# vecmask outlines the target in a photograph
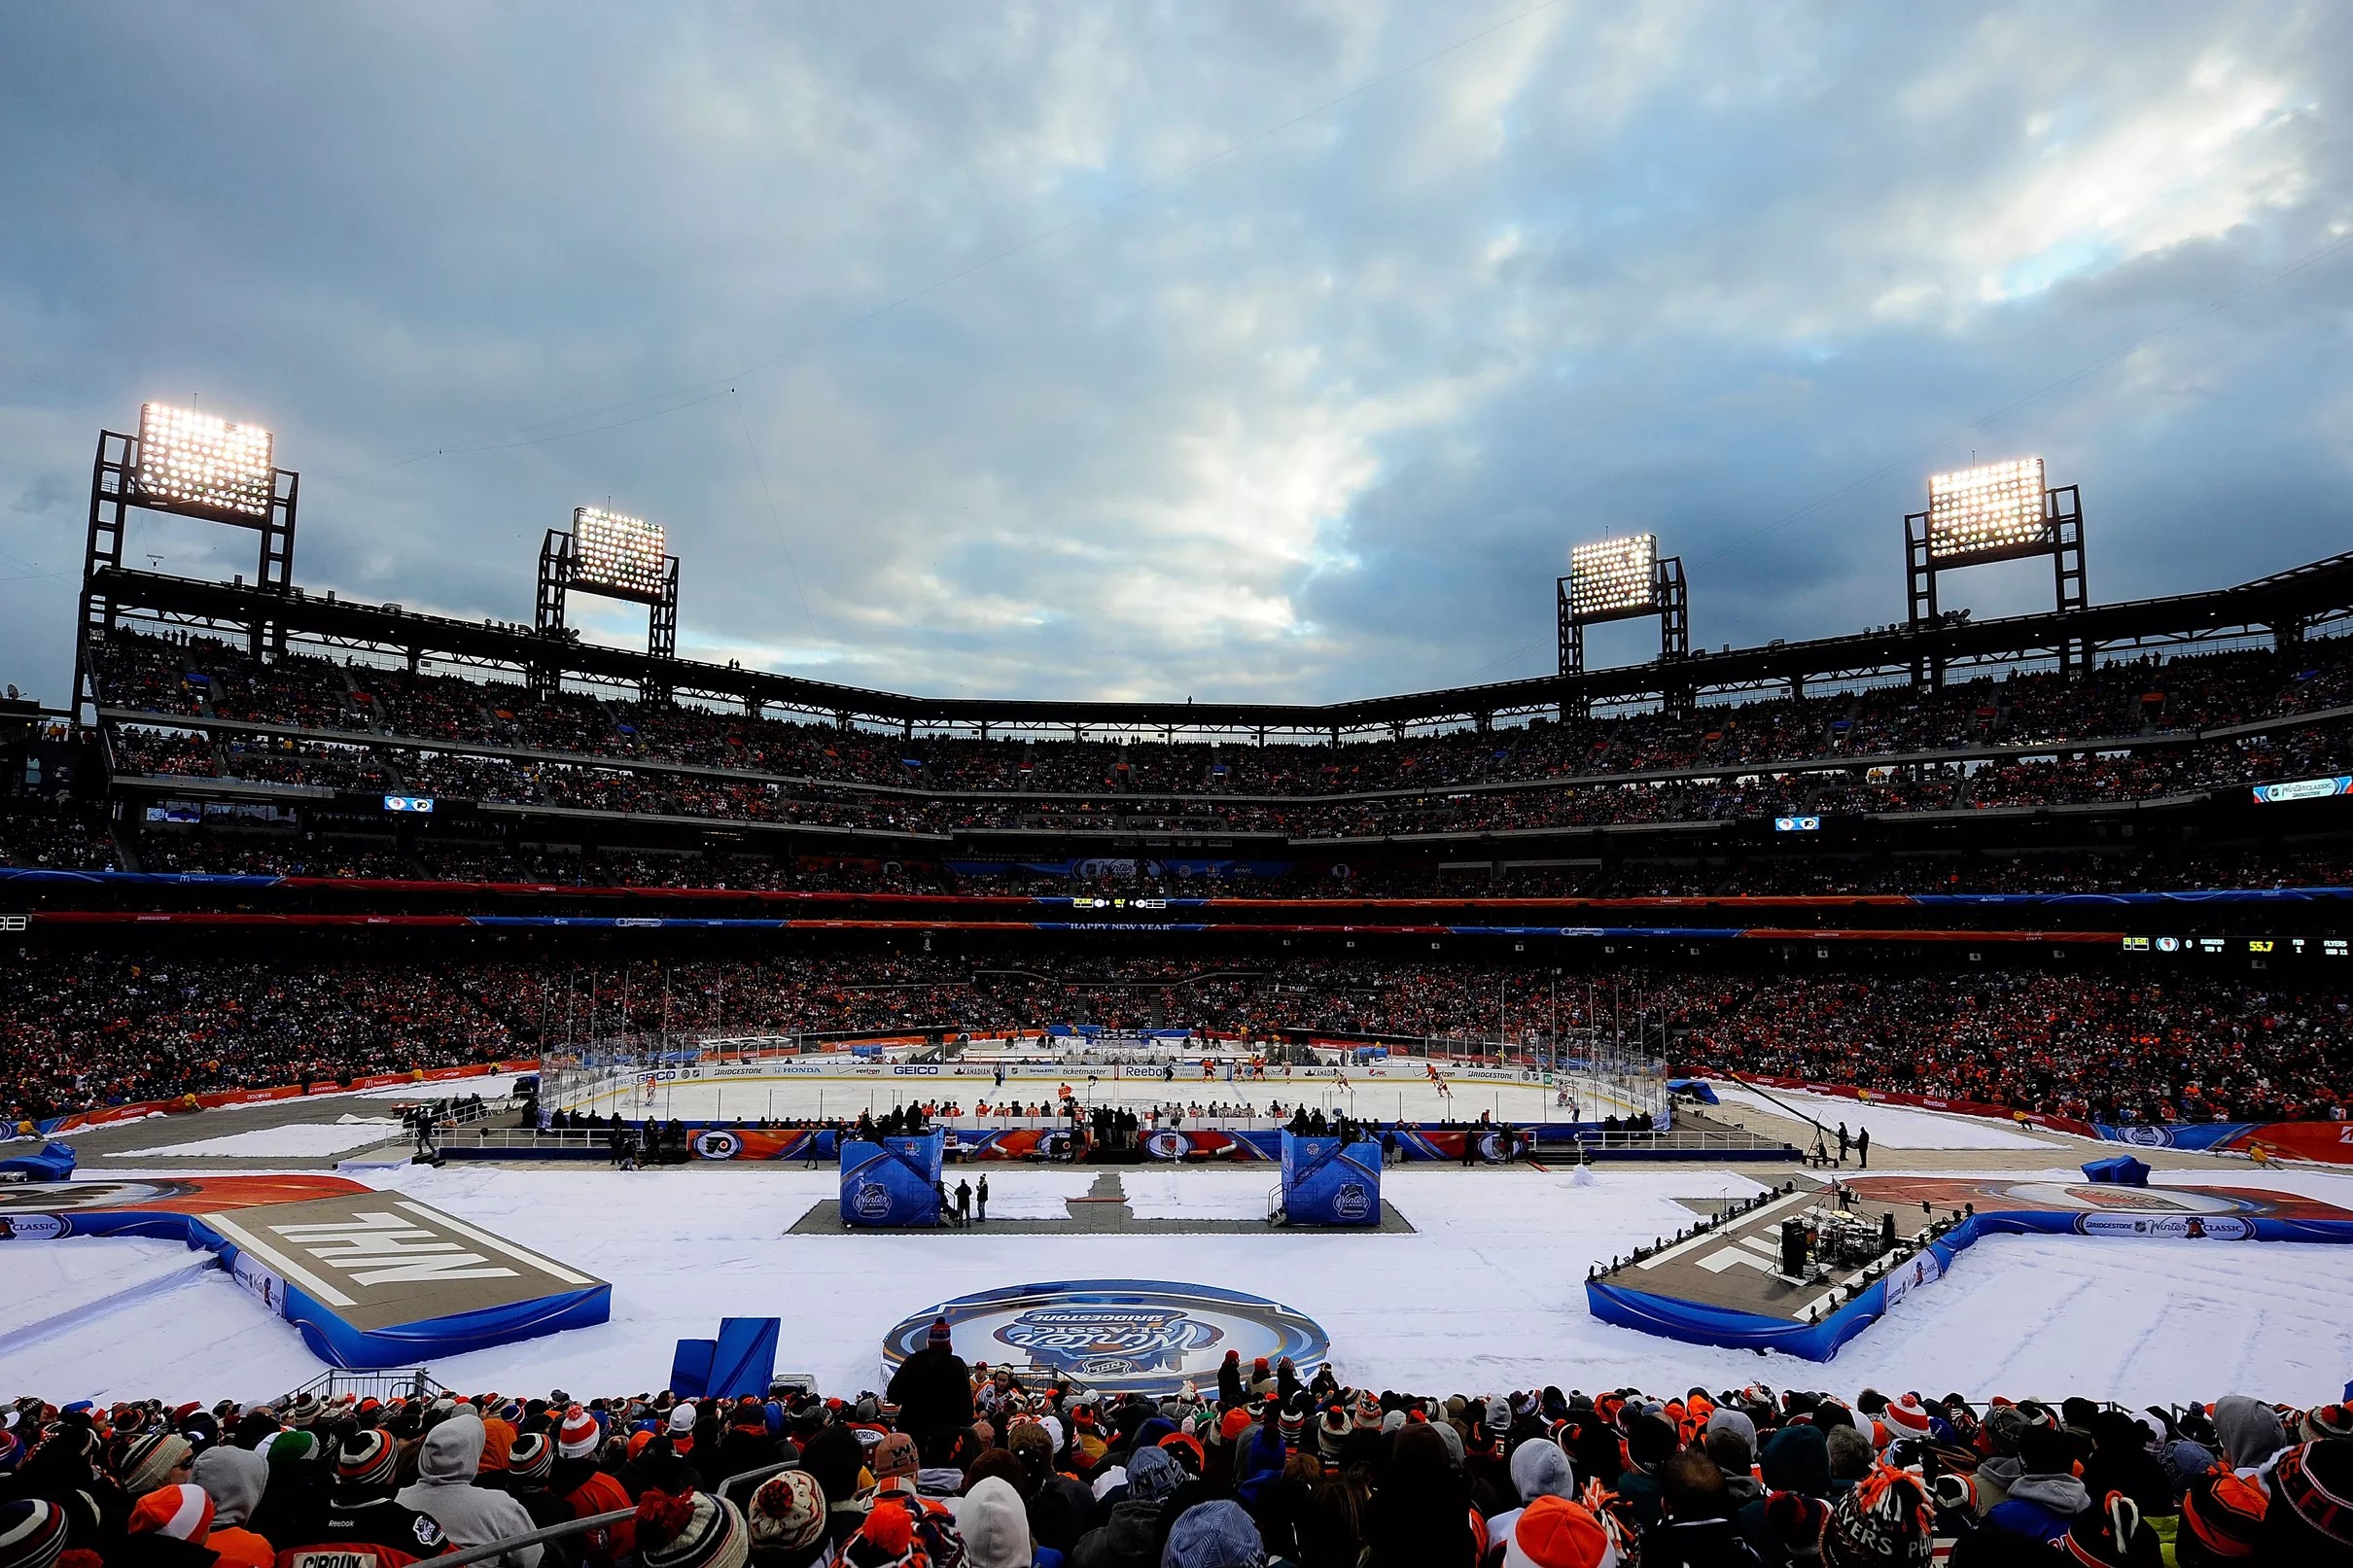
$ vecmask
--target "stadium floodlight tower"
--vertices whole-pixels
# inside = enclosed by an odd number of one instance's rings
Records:
[[[1660,619],[1661,694],[1670,707],[1677,706],[1686,689],[1671,679],[1672,667],[1690,654],[1687,588],[1679,557],[1660,557],[1655,535],[1642,533],[1572,546],[1569,575],[1556,578],[1559,671],[1564,684],[1559,715],[1563,719],[1586,713],[1585,700],[1568,696],[1565,681],[1583,673],[1585,629],[1590,625],[1655,615]]]
[[[299,475],[274,466],[274,440],[270,431],[168,404],[143,403],[136,436],[102,430],[93,468],[83,577],[83,615],[73,694],[77,714],[86,699],[92,647],[110,635],[117,613],[106,574],[122,571],[125,532],[133,508],[252,530],[261,537],[255,587],[282,597],[291,589]],[[286,627],[264,614],[247,622],[250,650],[259,660],[265,645],[282,653]]]
[[[2048,487],[2044,459],[2031,457],[1981,465],[1929,477],[1927,510],[1906,516],[1908,590],[1911,628],[1916,633],[1942,624],[1947,616],[1938,604],[1938,575],[1946,570],[2046,555],[2053,558],[2056,611],[2085,610],[2088,596],[2079,487]],[[2091,666],[2090,642],[2063,635],[2056,650],[2061,671]],[[1914,657],[1914,679],[1941,687],[1944,672],[1943,658]]]
[[[678,557],[667,553],[664,530],[658,525],[591,505],[575,507],[572,531],[547,530],[540,555],[535,625],[540,636],[557,644],[568,639],[566,616],[568,593],[575,590],[650,606],[648,654],[663,661],[675,658],[680,563]],[[559,664],[552,655],[531,671],[536,689],[550,689],[559,678]],[[668,694],[667,682],[649,680],[645,694],[649,700]]]

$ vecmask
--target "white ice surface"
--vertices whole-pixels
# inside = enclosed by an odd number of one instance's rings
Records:
[[[2026,1133],[1981,1117],[1905,1108],[1774,1088],[1773,1098],[1822,1123],[1833,1132],[1843,1122],[1851,1132],[1868,1128],[1874,1149],[1962,1150],[2046,1150],[2087,1142],[2054,1133]],[[1750,1091],[1711,1079],[1717,1095],[1728,1104],[1786,1116],[1779,1107]]]
[[[257,1159],[325,1157],[377,1144],[403,1136],[400,1121],[389,1117],[367,1117],[345,1114],[335,1121],[319,1123],[293,1123],[192,1141],[124,1151],[108,1158],[133,1160],[150,1157],[193,1158],[232,1157]]]
[[[1067,1200],[1086,1196],[1094,1185],[1094,1175],[1066,1170],[1037,1170],[1019,1166],[1005,1169],[990,1167],[980,1171],[960,1169],[948,1182],[952,1194],[958,1181],[975,1181],[985,1172],[989,1185],[988,1214],[991,1219],[1067,1220]],[[825,1196],[835,1196],[835,1189],[828,1189]]]
[[[1268,1192],[1280,1184],[1279,1168],[1272,1164],[1230,1170],[1200,1170],[1138,1167],[1122,1171],[1123,1186],[1131,1211],[1138,1219],[1247,1219],[1264,1221],[1268,1212]]]
[[[458,1166],[370,1173],[371,1178],[614,1282],[613,1323],[436,1363],[435,1374],[457,1386],[639,1391],[663,1381],[677,1338],[709,1336],[721,1315],[778,1315],[785,1321],[780,1362],[850,1393],[875,1384],[878,1344],[889,1328],[953,1295],[1043,1279],[1148,1277],[1256,1292],[1298,1307],[1328,1329],[1342,1376],[1433,1393],[1529,1385],[1681,1387],[1752,1381],[1852,1392],[1867,1384],[2019,1395],[2085,1391],[2139,1403],[2236,1391],[2302,1404],[2335,1396],[2353,1360],[2353,1248],[2058,1238],[1989,1238],[1827,1366],[1679,1344],[1596,1322],[1584,1307],[1585,1268],[1691,1220],[1674,1199],[1748,1195],[1754,1185],[1732,1171],[1598,1171],[1593,1188],[1532,1171],[1401,1170],[1385,1175],[1385,1197],[1420,1228],[1417,1236],[1278,1233],[1177,1237],[783,1236],[815,1200],[835,1195],[834,1171],[523,1171]],[[68,1398],[158,1395],[203,1400],[282,1393],[320,1370],[295,1333],[216,1272],[184,1281],[0,1358],[8,1387]],[[68,1239],[9,1247],[10,1282],[45,1312],[115,1295],[141,1256],[186,1257],[174,1243]],[[1220,1213],[1251,1176],[1165,1171],[1167,1206]],[[2263,1187],[2271,1175],[2252,1169],[2227,1184]]]

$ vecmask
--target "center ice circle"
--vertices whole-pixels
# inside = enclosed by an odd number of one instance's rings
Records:
[[[881,1357],[886,1378],[909,1356],[923,1349],[933,1322],[945,1318],[955,1353],[966,1362],[1009,1367],[1033,1386],[1057,1376],[1100,1392],[1137,1392],[1156,1397],[1174,1394],[1188,1380],[1211,1390],[1227,1350],[1235,1351],[1247,1371],[1254,1360],[1288,1357],[1304,1380],[1329,1356],[1329,1337],[1320,1326],[1295,1309],[1256,1296],[1197,1285],[1148,1280],[1116,1279],[1033,1283],[961,1297],[911,1315],[888,1333]]]

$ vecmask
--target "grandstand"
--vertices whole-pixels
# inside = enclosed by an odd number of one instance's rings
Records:
[[[563,1563],[668,1563],[956,1561],[1189,1562],[1601,1562],[1714,1520],[1712,1555],[1882,1562],[1988,1550],[1998,1509],[2093,1487],[2067,1516],[2092,1561],[2339,1561],[2352,1252],[2308,1243],[2353,1238],[2352,931],[2353,554],[2202,594],[2091,604],[2080,495],[2032,475],[2030,508],[1951,545],[1938,498],[1914,519],[1910,623],[1741,650],[1689,646],[1691,580],[1645,537],[1591,548],[1558,589],[1561,669],[1545,678],[1321,705],[927,699],[677,657],[680,563],[650,524],[585,507],[543,545],[533,624],[475,624],[303,588],[294,571],[299,484],[265,448],[230,489],[172,490],[150,473],[179,420],[99,442],[71,703],[0,707],[0,1108],[19,1130],[0,1230],[45,1246],[0,1322],[0,1365],[28,1378],[0,1465],[0,1567],[111,1536],[193,1441],[217,1551],[312,1545],[288,1492],[332,1484],[523,1568],[535,1528]],[[509,1279],[479,1302],[377,1304],[333,1271],[378,1222]],[[259,534],[253,580],[196,581],[124,565],[125,517],[144,506]],[[2053,610],[1981,622],[1942,604],[1939,572],[2022,553],[2054,558]],[[860,1160],[938,1180],[941,1224],[856,1235]],[[1379,1180],[1330,1231],[1295,1212],[1300,1169],[1353,1154]],[[646,652],[583,644],[565,624],[576,592],[646,606]],[[783,1367],[710,1388],[716,1346],[781,1315]],[[1587,669],[1586,624],[1656,615],[1658,660]],[[2124,1145],[2148,1158],[2142,1186],[2086,1179]],[[258,1441],[269,1454],[239,1517],[235,1478]],[[431,1351],[373,1385],[387,1341]]]

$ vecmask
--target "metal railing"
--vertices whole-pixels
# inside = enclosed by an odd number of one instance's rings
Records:
[[[312,1395],[324,1402],[340,1399],[347,1394],[355,1398],[431,1400],[450,1392],[423,1368],[365,1371],[333,1370],[281,1396],[275,1403],[281,1407],[302,1395]]]
[[[501,1557],[516,1549],[582,1535],[635,1518],[635,1507],[596,1514],[488,1542],[433,1559],[436,1568],[463,1568]],[[711,1489],[714,1495],[728,1496],[732,1488],[757,1483],[786,1471],[801,1468],[798,1460],[789,1460],[727,1477]],[[745,1507],[746,1497],[734,1497],[739,1509]]]

